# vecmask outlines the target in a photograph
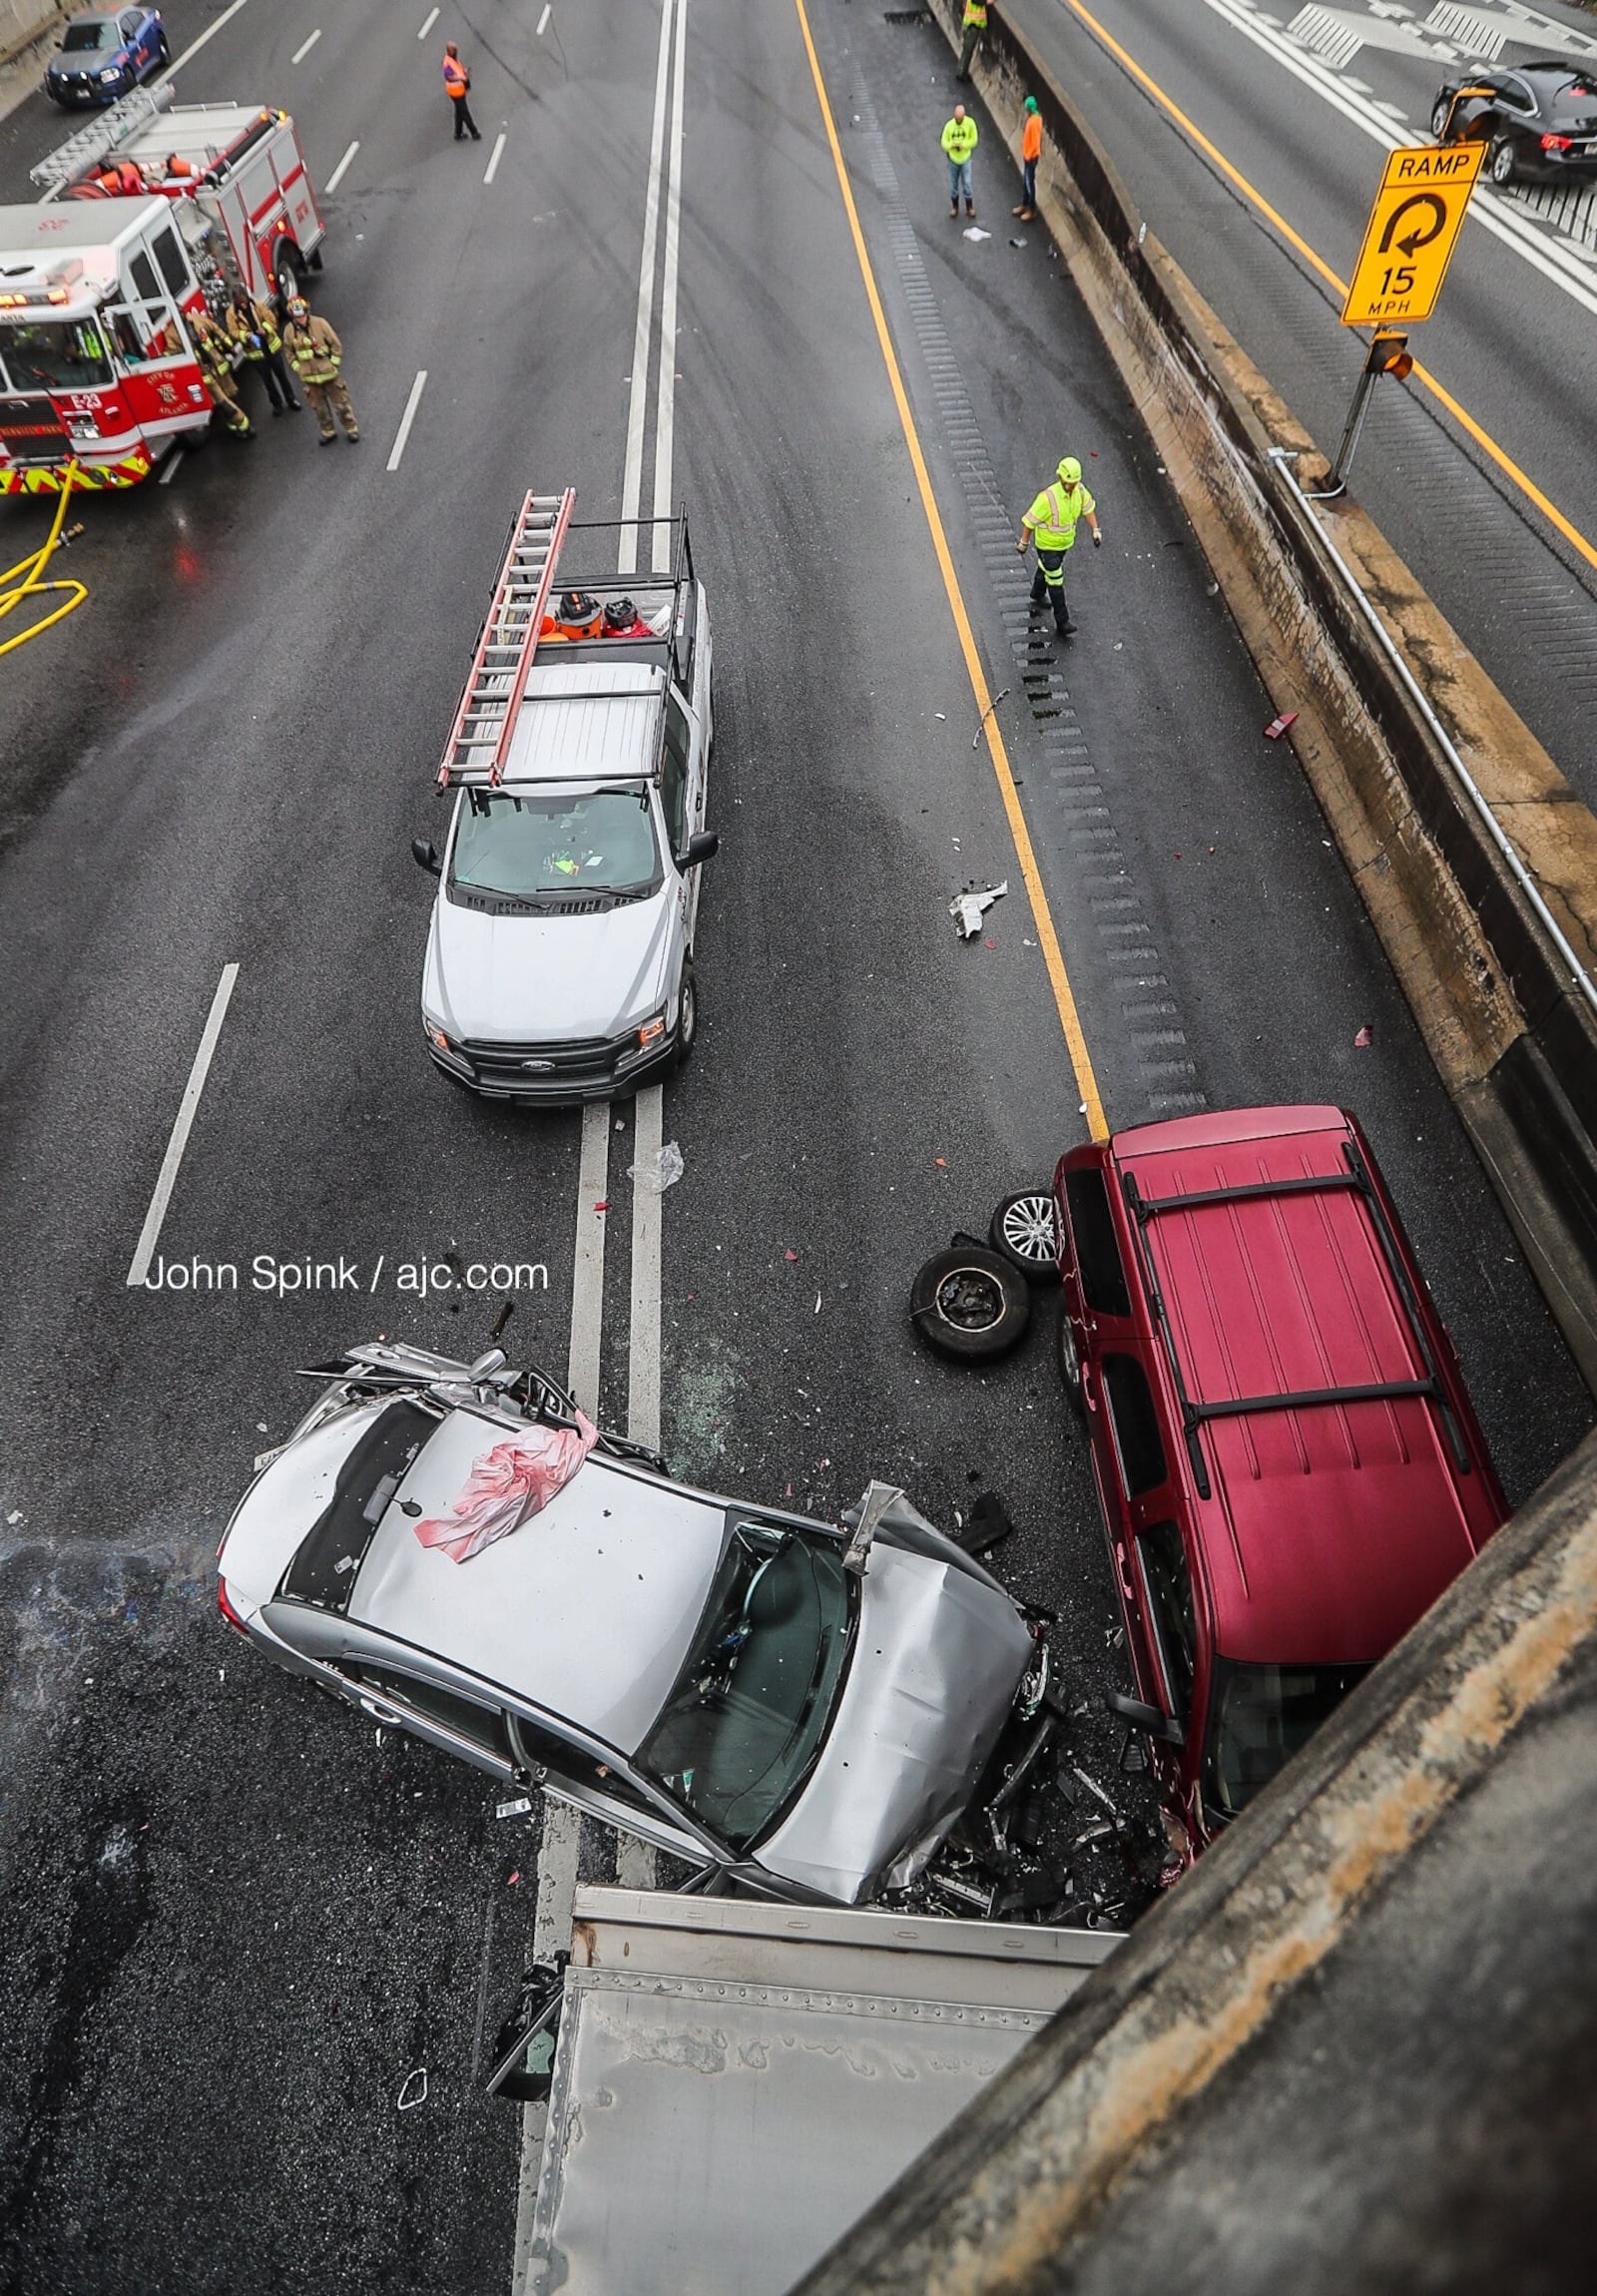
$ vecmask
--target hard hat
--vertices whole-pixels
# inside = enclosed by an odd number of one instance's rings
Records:
[[[604,621],[607,631],[617,632],[631,629],[638,618],[635,603],[630,597],[623,596],[612,600],[605,606]]]
[[[1057,475],[1068,484],[1074,484],[1080,481],[1082,473],[1080,460],[1073,456],[1066,456],[1057,465]]]
[[[308,305],[303,296],[295,295],[288,299],[287,309],[290,316],[296,319],[301,319],[309,315]]]

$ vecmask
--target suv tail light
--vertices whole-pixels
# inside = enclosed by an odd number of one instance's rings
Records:
[[[245,1621],[230,1602],[225,1581],[219,1577],[218,1590],[219,1609],[226,1621],[239,1632],[248,1633]]]
[[[1572,139],[1561,134],[1544,134],[1540,139],[1540,148],[1546,152],[1561,152],[1570,150]]]

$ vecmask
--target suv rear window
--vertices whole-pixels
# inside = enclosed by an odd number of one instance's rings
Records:
[[[438,1417],[410,1401],[395,1401],[373,1423],[340,1467],[331,1499],[292,1557],[278,1590],[279,1598],[295,1600],[345,1614],[357,1575],[381,1518],[408,1469],[438,1427]]]
[[[1065,1192],[1077,1267],[1087,1307],[1098,1313],[1122,1318],[1130,1316],[1131,1306],[1104,1179],[1099,1171],[1086,1170],[1066,1175]]]
[[[1110,1423],[1127,1497],[1132,1497],[1159,1487],[1168,1480],[1168,1468],[1149,1381],[1141,1363],[1131,1356],[1107,1353],[1102,1360],[1102,1375],[1109,1408]]]
[[[1206,1761],[1205,1797],[1217,1814],[1228,1818],[1236,1815],[1279,1773],[1369,1669],[1364,1665],[1313,1667],[1221,1661],[1211,1702],[1213,1718]]]

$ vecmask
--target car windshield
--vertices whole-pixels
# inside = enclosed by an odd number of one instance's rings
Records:
[[[112,22],[90,21],[77,23],[68,27],[62,46],[65,53],[88,52],[113,49],[121,45],[117,26]]]
[[[0,325],[0,382],[18,393],[52,388],[76,388],[109,386],[113,377],[105,339],[98,321],[87,319],[79,321],[46,321]]]
[[[741,1851],[772,1824],[805,1775],[826,1733],[847,1656],[851,1589],[835,1544],[790,1529],[737,1518],[687,1665],[639,1757],[644,1768],[722,1840]]]
[[[1218,1815],[1229,1818],[1238,1814],[1306,1744],[1353,1686],[1369,1671],[1368,1666],[1302,1666],[1240,1663],[1221,1660],[1212,1705],[1213,1718],[1206,1763],[1206,1797]]]
[[[654,886],[661,874],[652,811],[646,791],[608,790],[586,793],[515,794],[474,790],[466,792],[454,845],[450,882],[465,890],[515,899],[540,899],[564,893],[633,892]]]

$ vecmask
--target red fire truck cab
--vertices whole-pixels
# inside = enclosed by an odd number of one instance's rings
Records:
[[[143,478],[182,432],[204,427],[213,406],[194,347],[192,315],[204,307],[204,293],[164,198],[149,196],[99,202],[0,209],[0,494],[59,492],[69,465],[76,465],[75,485],[96,488],[129,486]]]

